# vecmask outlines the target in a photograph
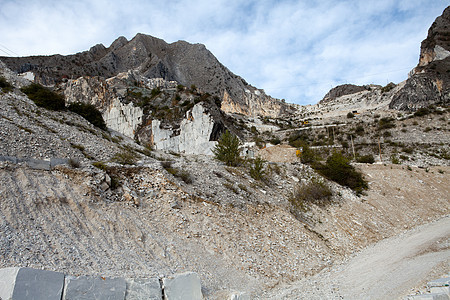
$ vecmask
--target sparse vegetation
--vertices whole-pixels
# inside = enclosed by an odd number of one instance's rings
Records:
[[[137,159],[136,154],[131,151],[124,151],[116,153],[113,157],[112,160],[120,164],[125,165],[131,165],[135,164]]]
[[[325,177],[338,183],[341,185],[346,186],[358,193],[356,194],[361,194],[368,186],[361,173],[354,168],[354,167],[350,165],[349,160],[345,156],[338,152],[334,152],[331,156],[328,157],[326,164],[318,163],[312,164],[313,168]]]
[[[175,177],[179,178],[185,182],[185,183],[190,184],[193,182],[193,179],[189,172],[185,170],[180,170],[176,168],[172,167],[172,161],[162,161],[161,164],[162,167],[169,173]]]
[[[293,207],[296,211],[301,210],[305,210],[306,206],[310,204],[314,204],[319,206],[323,206],[329,202],[332,195],[332,192],[330,188],[324,181],[314,178],[308,183],[299,185],[289,199],[289,201]]]
[[[381,88],[381,92],[384,93],[386,93],[390,91],[396,87],[396,85],[392,82],[389,83],[385,86]]]
[[[223,186],[232,191],[236,194],[239,194],[239,192],[237,188],[233,185],[233,184],[227,182],[223,183]]]
[[[69,110],[73,112],[78,114],[84,118],[89,122],[95,126],[101,129],[106,130],[106,125],[103,118],[101,112],[94,106],[95,105],[78,102],[74,103],[71,103],[68,107]]]
[[[390,117],[383,117],[385,118],[381,118],[378,122],[378,130],[381,130],[388,129],[396,127],[395,123],[394,122],[393,123],[394,119]]]
[[[391,157],[391,163],[394,164],[400,164],[400,161],[396,154],[392,154]]]
[[[27,95],[32,101],[34,101],[37,106],[43,107],[50,110],[63,110],[65,107],[65,100],[63,96],[56,93],[47,88],[46,88],[41,85],[33,83],[31,85],[21,88],[21,91]]]
[[[0,76],[0,88],[3,92],[8,93],[12,91],[13,89],[13,87],[4,77]]]
[[[373,164],[375,161],[374,156],[372,154],[368,154],[366,155],[357,157],[356,161],[360,163],[366,163]]]
[[[71,158],[68,161],[69,166],[71,166],[73,168],[79,168],[81,166],[79,161],[77,159]]]
[[[256,180],[263,180],[265,175],[264,165],[265,161],[260,157],[258,156],[252,161],[249,169],[249,173],[252,178]]]
[[[97,168],[103,170],[107,170],[107,166],[104,162],[100,161],[96,161],[98,162],[93,162],[92,165]]]
[[[417,110],[414,114],[414,116],[419,117],[424,116],[430,113],[430,110],[427,108],[421,108]]]

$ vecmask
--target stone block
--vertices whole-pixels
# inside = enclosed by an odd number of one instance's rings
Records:
[[[439,293],[432,293],[428,294],[424,294],[420,295],[410,296],[406,299],[410,300],[448,300],[450,299],[448,295]]]
[[[435,287],[431,287],[430,290],[431,293],[444,293],[450,296],[450,286],[437,286]]]
[[[26,162],[28,166],[29,167],[33,169],[44,170],[50,170],[50,161],[41,160],[31,159],[27,159]]]
[[[163,282],[164,300],[183,300],[187,299],[194,300],[202,300],[203,298],[201,290],[201,284],[199,276],[195,273],[191,272],[186,272],[188,273],[176,274],[169,278],[163,278]]]
[[[450,277],[446,277],[448,278],[441,278],[431,281],[427,283],[428,287],[437,287],[450,286]]]
[[[19,270],[21,268],[16,268],[12,267],[14,268],[6,268],[0,269],[0,299],[11,299],[13,294],[15,283],[16,278]]]
[[[51,158],[50,161],[50,167],[53,167],[59,165],[68,164],[69,159],[55,158]]]
[[[18,158],[10,156],[0,156],[0,161],[5,161],[10,162],[16,164],[19,162]]]
[[[153,300],[162,300],[162,291],[160,283],[158,278],[150,278],[148,279],[126,279],[126,291],[125,300],[138,300],[142,299]]]
[[[60,300],[62,294],[64,283],[64,273],[28,268],[6,268],[1,270],[0,271],[0,296],[2,299],[27,300]]]
[[[65,286],[62,300],[88,300],[92,299],[99,300],[122,300],[125,298],[126,288],[126,283],[124,278],[111,278],[88,276],[72,277],[74,276],[67,276],[65,280]]]

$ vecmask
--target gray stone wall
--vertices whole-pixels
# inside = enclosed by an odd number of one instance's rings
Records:
[[[5,161],[17,164],[20,163],[26,163],[29,167],[33,169],[44,170],[49,170],[53,167],[57,165],[68,164],[69,160],[67,159],[56,158],[52,158],[48,160],[41,160],[30,158],[20,158],[12,156],[0,156],[0,161]]]
[[[70,276],[62,273],[50,271],[28,268],[14,268],[8,268],[0,269],[0,299],[7,300],[23,300],[28,299],[41,300],[71,300],[75,299],[120,300],[135,300],[140,299],[163,300],[174,300],[179,299],[202,300],[203,296],[201,290],[201,286],[200,279],[196,273],[190,272],[180,274],[176,274],[168,278],[142,278],[138,279],[132,278],[111,278],[99,276]]]

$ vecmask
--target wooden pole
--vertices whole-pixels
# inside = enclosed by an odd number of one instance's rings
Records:
[[[333,137],[333,145],[335,142],[335,134],[334,127],[332,127]]]
[[[382,162],[381,148],[380,137],[378,137],[379,150],[380,162]]]
[[[351,141],[353,153],[354,158],[356,161],[355,148],[354,150],[354,145],[352,137],[352,135],[349,137],[351,137]]]

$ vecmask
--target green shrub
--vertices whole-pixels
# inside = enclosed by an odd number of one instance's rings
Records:
[[[302,163],[308,164],[312,164],[317,161],[319,157],[317,153],[312,149],[310,148],[308,144],[304,143],[302,146],[302,150],[300,158]]]
[[[364,133],[365,131],[363,126],[361,125],[359,125],[354,129],[356,134],[361,135],[361,136],[365,134]]]
[[[320,163],[316,163],[312,165],[319,173],[327,178],[336,182],[341,185],[346,186],[357,192],[359,195],[364,190],[368,188],[367,182],[363,178],[361,173],[357,171],[354,167],[350,165],[349,160],[339,152],[334,152],[327,160],[325,165]]]
[[[65,108],[65,100],[63,96],[56,93],[46,88],[41,85],[33,83],[31,85],[21,88],[21,91],[27,95],[37,106],[43,107],[47,109],[54,110],[61,110]]]
[[[388,92],[395,88],[397,86],[392,82],[389,83],[385,86],[381,88],[381,92],[384,93]]]
[[[394,119],[390,117],[383,117],[385,118],[381,118],[378,122],[378,128],[379,130],[388,129],[396,127],[395,123],[393,123]]]
[[[159,95],[162,91],[161,92],[160,88],[156,87],[157,88],[153,88],[151,91],[151,99],[152,99]]]
[[[228,166],[235,166],[239,165],[241,161],[239,148],[241,144],[239,138],[231,133],[227,130],[221,136],[217,144],[212,151],[215,156],[215,158],[223,162]]]
[[[274,137],[270,139],[269,142],[274,145],[278,145],[282,142],[281,141],[278,137]]]
[[[89,122],[95,126],[101,129],[106,130],[106,125],[103,118],[101,112],[94,106],[95,105],[78,102],[74,103],[71,103],[68,107],[69,110],[73,112],[78,114],[84,118]]]
[[[4,77],[0,76],[0,88],[3,92],[7,93],[12,91],[13,89],[13,87]]]
[[[371,154],[367,154],[369,155],[365,155],[363,156],[357,157],[357,162],[362,163],[368,163],[373,164],[375,161],[374,156]]]
[[[414,152],[414,148],[412,147],[403,147],[402,150],[402,152],[409,153],[407,154],[412,154]]]
[[[421,108],[417,110],[414,114],[414,116],[419,117],[424,116],[430,113],[430,110],[427,108]]]
[[[293,207],[297,210],[301,209],[302,211],[305,207],[305,205],[314,204],[319,206],[323,206],[328,203],[332,194],[330,187],[323,182],[315,178],[314,178],[308,183],[299,185],[295,190],[289,199],[289,201]]]
[[[400,164],[400,161],[396,154],[392,154],[391,157],[391,163],[394,164]]]
[[[264,165],[264,160],[262,159],[259,156],[255,158],[250,166],[249,172],[251,177],[256,180],[261,180],[263,179],[265,174]]]
[[[68,164],[73,168],[79,168],[81,166],[79,161],[77,159],[71,158],[68,160]]]
[[[107,166],[104,162],[98,161],[97,162],[93,162],[92,165],[97,168],[105,171],[107,170]]]
[[[355,115],[351,112],[348,112],[347,117],[348,118],[354,118]]]
[[[135,154],[136,153],[134,153],[130,151],[123,151],[118,153],[117,153],[113,156],[112,160],[120,164],[125,165],[132,165],[136,163],[137,158]]]
[[[193,182],[193,179],[189,172],[184,170],[180,170],[172,167],[172,161],[162,161],[161,164],[162,167],[169,173],[175,177],[179,178],[185,182],[185,183],[190,184]]]

